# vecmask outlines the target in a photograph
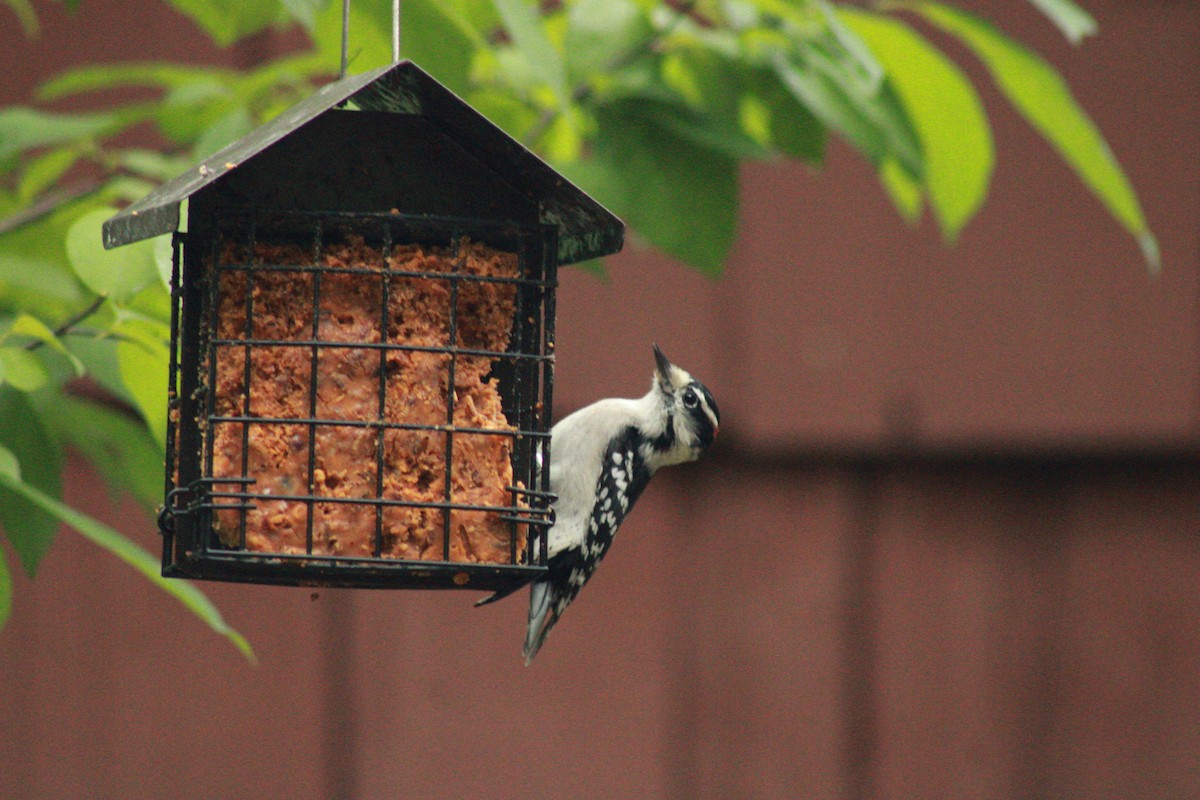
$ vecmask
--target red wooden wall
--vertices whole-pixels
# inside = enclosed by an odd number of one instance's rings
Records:
[[[612,260],[609,283],[567,270],[560,294],[557,398],[563,412],[601,395],[642,393],[649,381],[651,340],[709,384],[723,407],[722,438],[710,459],[656,477],[603,568],[529,669],[521,666],[522,599],[474,610],[474,593],[321,592],[212,584],[205,588],[260,655],[257,668],[120,564],[64,530],[34,583],[17,576],[15,614],[0,639],[0,797],[27,798],[393,797],[820,798],[1200,797],[1200,341],[1197,274],[1200,257],[1200,7],[1192,3],[1089,2],[1103,33],[1076,52],[1023,4],[977,4],[1059,63],[1130,173],[1163,246],[1164,274],[1149,278],[1136,250],[1047,148],[988,88],[1000,159],[989,205],[950,250],[928,223],[910,231],[890,212],[867,167],[840,145],[820,173],[790,164],[753,165],[743,173],[743,227],[728,276],[717,284],[637,249]],[[5,29],[0,57],[11,99],[65,62],[138,52],[171,56],[179,21],[149,12],[135,28],[115,17],[120,0],[89,0],[90,39],[47,9],[45,51]],[[152,524],[128,505],[111,505],[92,474],[76,465],[67,484],[71,500],[155,547]]]

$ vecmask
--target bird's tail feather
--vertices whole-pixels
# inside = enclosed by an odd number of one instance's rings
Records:
[[[526,666],[530,665],[543,643],[549,631],[558,618],[552,612],[553,593],[549,581],[536,581],[531,585],[529,618],[526,638],[523,650]]]
[[[478,607],[492,603],[505,598],[512,594],[523,586],[518,586],[508,589],[498,591],[489,596],[479,600],[473,606]]]

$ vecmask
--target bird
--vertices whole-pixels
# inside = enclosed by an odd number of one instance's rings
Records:
[[[720,413],[712,392],[683,369],[671,363],[655,343],[655,368],[649,393],[638,399],[610,398],[599,400],[566,416],[551,428],[550,490],[554,495],[554,522],[547,532],[548,572],[531,584],[528,624],[523,650],[526,665],[531,664],[549,633],[589,579],[610,548],[617,531],[655,473],[662,467],[695,461],[712,446],[719,429]],[[477,606],[495,602],[517,590],[509,588],[478,601]]]

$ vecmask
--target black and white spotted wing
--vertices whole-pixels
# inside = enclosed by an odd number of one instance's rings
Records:
[[[590,578],[608,550],[619,527],[652,477],[637,446],[638,438],[637,431],[631,427],[614,439],[605,453],[596,493],[597,500],[590,515],[587,536],[582,546],[568,548],[556,554],[549,561],[549,577],[554,590],[554,612],[556,618],[575,597]]]

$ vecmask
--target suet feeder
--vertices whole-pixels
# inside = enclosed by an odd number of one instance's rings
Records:
[[[111,248],[173,231],[172,325],[165,502],[158,522],[164,537],[163,573],[170,576],[316,586],[505,589],[530,581],[546,570],[545,530],[552,524],[549,463],[557,266],[619,251],[624,231],[620,221],[411,62],[402,61],[364,74],[341,79],[113,217],[104,225],[104,245]]]

